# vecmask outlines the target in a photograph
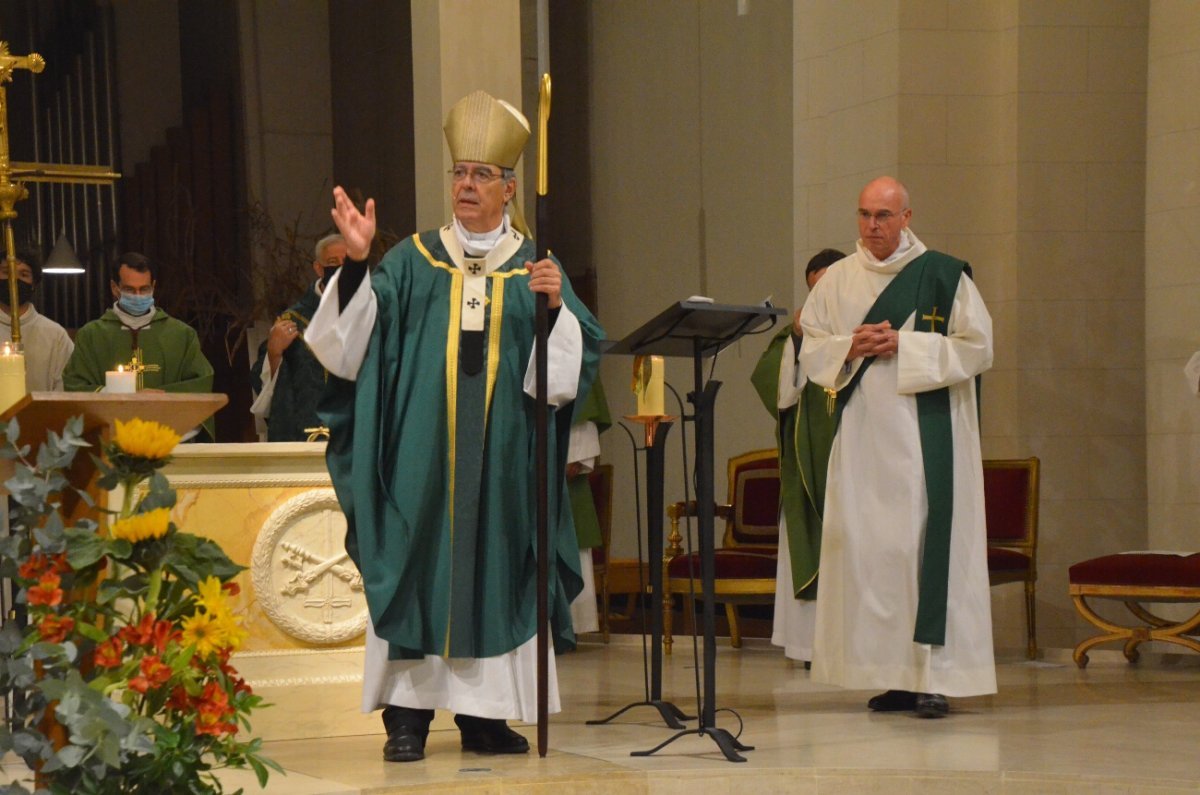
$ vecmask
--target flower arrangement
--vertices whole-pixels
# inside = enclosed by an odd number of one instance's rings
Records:
[[[90,517],[67,523],[62,512],[62,495],[88,497],[71,487],[64,473],[84,446],[82,418],[72,418],[61,435],[51,433],[31,464],[28,446],[18,448],[19,426],[15,419],[4,426],[0,458],[14,460],[15,474],[4,484],[10,493],[10,535],[0,541],[0,575],[11,579],[18,608],[25,607],[25,622],[7,621],[0,632],[0,689],[12,702],[10,723],[0,728],[0,753],[14,751],[36,773],[38,793],[223,793],[214,770],[251,767],[262,785],[277,764],[261,756],[261,739],[239,739],[238,728],[249,729],[248,715],[262,703],[228,662],[247,634],[227,600],[238,591],[232,579],[241,569],[212,541],[179,531],[169,517],[176,495],[160,471],[180,438],[166,426],[136,419],[117,423],[114,437],[96,461],[100,489],[124,488],[121,510],[106,512],[104,526]],[[30,792],[19,783],[10,785],[9,792]]]

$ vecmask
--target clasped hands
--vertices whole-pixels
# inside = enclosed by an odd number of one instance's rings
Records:
[[[890,358],[898,353],[899,332],[892,329],[890,322],[885,320],[879,323],[861,325],[855,328],[851,336],[852,343],[845,361],[852,361],[857,358],[873,356],[883,358]]]
[[[364,261],[369,257],[370,246],[376,231],[375,201],[367,198],[363,213],[359,211],[341,186],[333,189],[334,206],[331,210],[332,219],[345,240],[348,259],[356,261]],[[529,289],[536,293],[545,293],[548,297],[548,307],[553,310],[561,306],[561,273],[557,265],[548,258],[524,264],[530,274]]]

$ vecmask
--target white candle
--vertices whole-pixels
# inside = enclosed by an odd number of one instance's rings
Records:
[[[122,365],[118,365],[116,370],[106,372],[106,386],[104,391],[108,393],[123,394],[131,394],[136,392],[136,379],[137,373],[133,370],[126,370]]]
[[[0,348],[0,411],[6,410],[23,397],[26,393],[24,358],[19,347],[10,342],[5,342]]]
[[[652,355],[635,357],[635,371],[637,403],[637,416],[664,416],[664,361],[662,356]]]

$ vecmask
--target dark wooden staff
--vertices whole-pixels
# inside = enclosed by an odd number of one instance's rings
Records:
[[[548,483],[549,466],[548,453],[548,370],[547,351],[549,327],[548,295],[540,292],[536,295],[536,404],[537,534],[538,555],[537,568],[537,739],[539,757],[545,757],[548,749],[548,676],[550,645],[548,596],[550,556],[548,525],[549,514]],[[536,207],[536,262],[549,256],[548,155],[547,129],[550,110],[551,86],[550,74],[544,73],[540,81],[538,124],[538,173]]]

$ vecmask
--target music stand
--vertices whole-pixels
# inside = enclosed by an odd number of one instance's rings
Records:
[[[693,408],[693,416],[683,418],[695,423],[695,464],[697,515],[703,593],[704,689],[698,728],[682,730],[651,750],[631,752],[632,756],[647,756],[655,753],[684,735],[697,734],[712,737],[728,761],[743,762],[747,760],[736,752],[754,749],[741,743],[727,731],[716,726],[715,646],[715,617],[714,598],[715,564],[713,460],[714,441],[713,410],[720,381],[704,381],[703,358],[714,355],[746,334],[764,331],[774,325],[774,318],[786,314],[785,310],[766,305],[750,306],[729,305],[690,300],[677,302],[607,350],[608,354],[654,355],[688,357],[693,360],[694,390],[687,397]],[[656,692],[661,692],[661,616],[656,608],[654,651],[657,664],[654,673]],[[652,605],[661,605],[662,567],[651,566]],[[658,550],[662,544],[661,503],[657,508]],[[656,522],[648,523],[652,533]],[[656,540],[651,537],[652,551]]]

